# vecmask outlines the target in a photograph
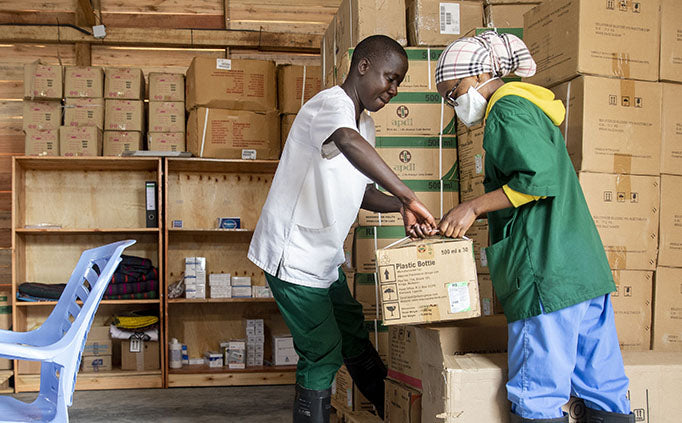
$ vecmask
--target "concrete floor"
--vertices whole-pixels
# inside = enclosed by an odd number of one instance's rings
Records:
[[[276,386],[151,389],[96,391],[75,391],[73,406],[69,409],[70,423],[166,423],[199,422],[271,423],[290,422],[294,391],[294,385]],[[31,401],[37,394],[23,393],[14,396],[23,401]]]

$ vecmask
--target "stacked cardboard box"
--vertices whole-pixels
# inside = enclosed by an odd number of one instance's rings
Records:
[[[460,1],[450,0],[446,1],[438,0],[407,0],[408,43],[413,46],[447,46],[453,41],[472,32],[475,28],[483,26],[484,15],[483,2],[470,0]]]
[[[258,60],[222,59],[195,57],[186,75],[186,109],[189,113],[187,128],[187,149],[195,156],[200,157],[242,159],[278,159],[280,154],[280,119],[277,110],[276,70],[274,62]]]
[[[191,299],[195,298],[202,299],[206,298],[206,257],[185,257],[185,264],[184,280],[185,284],[185,294],[186,298]]]
[[[104,92],[105,102],[104,149],[107,155],[119,155],[125,151],[133,151],[142,150],[142,144],[144,129],[144,102],[145,82],[141,69],[135,68],[106,68]]]
[[[48,65],[36,60],[36,62],[24,65],[24,94],[23,127],[25,135],[25,155],[59,156],[59,129],[62,120],[61,103],[63,92],[63,67],[56,65]]]
[[[524,14],[542,2],[538,0],[484,0],[485,5],[484,12],[484,19],[486,27],[493,28],[523,28],[524,24]]]
[[[109,334],[109,326],[95,326],[93,325],[89,331],[85,345],[83,349],[81,363],[81,371],[86,372],[99,372],[112,370],[112,341]]]
[[[246,322],[246,330],[245,330],[247,338],[246,345],[246,363],[247,367],[262,366],[264,358],[264,342],[265,336],[263,319],[247,319]]]
[[[163,73],[151,72],[149,76],[149,108],[147,149],[153,151],[185,151],[185,79],[183,74]]]
[[[282,150],[296,115],[305,102],[306,102],[321,90],[322,86],[321,66],[313,66],[281,65],[277,67],[278,83],[278,105],[281,116],[281,137],[280,141]]]

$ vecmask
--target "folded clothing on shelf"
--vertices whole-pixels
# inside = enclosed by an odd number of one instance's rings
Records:
[[[31,282],[26,282],[19,285],[17,289],[17,299],[23,301],[29,301],[33,302],[40,301],[51,301],[58,300],[66,286],[66,284],[50,284]]]
[[[104,295],[104,299],[113,300],[154,299],[159,297],[158,293],[159,287],[159,280],[158,269],[153,266],[150,259],[126,255],[122,255],[122,260],[117,268],[107,289]]]

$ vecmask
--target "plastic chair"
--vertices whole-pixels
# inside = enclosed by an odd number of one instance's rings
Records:
[[[41,361],[40,391],[34,402],[26,403],[9,396],[0,396],[0,422],[68,422],[68,407],[72,405],[74,388],[84,345],[94,317],[105,291],[120,261],[123,250],[133,244],[135,240],[126,240],[84,251],[81,256],[58,302],[45,322],[37,329],[27,332],[19,332],[0,330],[0,358]],[[77,301],[82,301],[81,307]]]

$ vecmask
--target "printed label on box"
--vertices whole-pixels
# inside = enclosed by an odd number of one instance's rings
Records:
[[[450,302],[450,307],[451,313],[456,313],[470,310],[470,299],[469,295],[468,282],[457,282],[448,284],[448,295]]]
[[[229,59],[217,59],[216,62],[216,69],[227,70],[231,70],[231,60]]]
[[[459,4],[444,3],[440,3],[440,34],[460,34],[460,17]]]
[[[257,156],[257,151],[252,149],[243,149],[242,152],[242,159],[245,160],[256,160]]]

